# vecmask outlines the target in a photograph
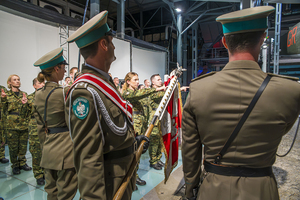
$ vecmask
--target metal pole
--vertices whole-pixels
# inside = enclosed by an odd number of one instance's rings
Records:
[[[94,17],[96,15],[100,12],[100,4],[99,0],[91,0],[90,5],[90,18]]]
[[[279,74],[279,60],[280,44],[280,40],[281,22],[281,12],[282,4],[280,3],[276,3],[276,13],[275,30],[275,38],[274,55],[274,74]]]
[[[84,14],[83,18],[82,25],[85,23],[86,13],[88,7],[89,1],[90,0],[87,0],[86,3]],[[78,72],[80,72],[80,55],[81,57],[80,53],[80,49],[79,48],[78,59]]]
[[[181,67],[182,65],[182,37],[181,33],[182,29],[182,18],[181,14],[178,14],[177,17],[177,25],[178,29],[177,34],[177,62],[178,62]],[[182,84],[182,80],[181,78],[179,79],[181,84]]]
[[[192,28],[192,78],[196,78],[197,76],[197,70],[198,62],[197,64],[198,52],[198,45],[197,47],[198,42],[197,38],[198,32],[198,24],[194,24]]]
[[[118,7],[117,16],[117,35],[123,39],[124,39],[125,35],[125,0],[120,0],[120,4],[118,4],[117,9]]]

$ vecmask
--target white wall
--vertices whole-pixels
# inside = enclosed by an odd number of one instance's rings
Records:
[[[130,67],[131,63],[130,58],[130,48],[131,44],[129,41],[125,41],[117,38],[113,38],[113,43],[115,47],[115,52],[116,60],[112,63],[109,71],[112,75],[113,79],[114,77],[118,77],[120,79],[124,79],[126,74],[129,72],[130,72]]]
[[[34,67],[33,63],[45,54],[60,46],[59,28],[57,27],[45,24],[28,19],[0,10],[0,58],[1,62],[0,69],[0,85],[7,87],[6,81],[9,75],[16,74],[20,76],[21,82],[21,89],[29,94],[34,91],[32,85],[32,81],[40,71],[39,67]],[[131,43],[114,37],[113,42],[115,46],[115,54],[117,59],[112,63],[110,71],[113,77],[118,77],[123,80],[125,76],[130,70],[130,66],[132,65],[132,71],[133,71],[139,74],[140,82],[142,84],[144,79],[149,79],[152,74],[160,74],[162,78],[165,72],[166,53],[153,51],[132,47],[132,62],[130,59],[130,51]],[[79,50],[75,43],[71,43],[69,46],[69,66],[70,68],[78,66],[78,56]],[[82,57],[81,58],[80,66],[84,61]],[[70,31],[70,35],[74,32]]]
[[[60,44],[59,39],[59,31],[58,27],[48,25],[11,14],[4,11],[0,10],[0,25],[1,29],[0,34],[0,58],[1,62],[0,71],[0,84],[7,88],[7,84],[6,82],[9,75],[16,74],[20,76],[21,82],[21,87],[20,89],[29,93],[33,92],[32,81],[40,71],[39,67],[34,67],[33,63],[40,58],[40,57],[56,48],[58,48]],[[78,47],[74,44],[70,44],[69,50],[70,56],[70,67],[77,66],[78,60]],[[82,58],[80,62],[84,62]]]
[[[150,78],[153,74],[160,74],[162,80],[164,79],[166,62],[166,53],[164,52],[148,50],[138,48],[134,46],[132,51],[132,71],[137,73],[139,76],[140,84],[144,84],[143,80],[148,79],[151,81]]]

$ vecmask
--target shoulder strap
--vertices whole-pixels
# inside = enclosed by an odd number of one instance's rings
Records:
[[[214,163],[217,164],[219,164],[223,156],[224,155],[231,144],[236,137],[242,127],[244,123],[247,119],[252,110],[269,82],[271,78],[271,76],[267,75],[260,87],[256,93],[248,107],[242,117],[232,133],[227,141],[215,159]]]

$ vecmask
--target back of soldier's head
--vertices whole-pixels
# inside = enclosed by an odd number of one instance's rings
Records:
[[[225,39],[226,44],[230,53],[233,54],[237,52],[245,52],[250,51],[257,47],[261,42],[264,35],[265,30],[268,28],[267,23],[267,16],[275,10],[273,6],[261,6],[257,7],[249,8],[229,13],[220,16],[215,20],[222,23],[223,31]]]

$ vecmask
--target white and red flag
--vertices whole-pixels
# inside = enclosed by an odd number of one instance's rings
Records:
[[[179,83],[177,83],[177,84],[172,95],[166,108],[162,118],[161,119],[161,127],[163,143],[164,143],[163,148],[165,155],[166,159],[164,171],[165,175],[165,180],[164,182],[166,183],[172,171],[177,165],[178,164],[179,138],[180,138],[182,129],[181,130],[182,108],[181,95]],[[165,82],[165,85],[169,85],[170,79],[167,79],[169,80]]]

